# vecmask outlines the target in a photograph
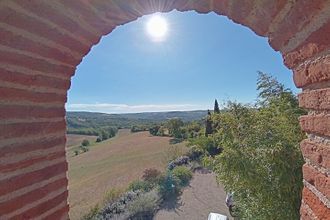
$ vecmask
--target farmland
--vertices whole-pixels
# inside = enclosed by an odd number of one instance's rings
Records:
[[[69,168],[69,192],[70,214],[70,219],[78,219],[97,203],[101,204],[105,193],[112,188],[126,188],[130,182],[140,177],[145,169],[153,167],[161,170],[165,170],[167,156],[172,149],[186,150],[185,144],[181,143],[173,145],[169,144],[170,138],[164,137],[150,136],[148,132],[131,133],[128,129],[120,129],[116,137],[92,146],[88,152],[72,157],[68,156]]]

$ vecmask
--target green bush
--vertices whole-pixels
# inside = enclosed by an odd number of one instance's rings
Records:
[[[147,192],[151,190],[152,186],[152,184],[146,181],[140,180],[136,180],[132,182],[131,182],[128,188],[129,190],[136,191],[142,191]]]
[[[112,203],[114,202],[123,195],[124,191],[125,190],[119,189],[114,188],[106,192],[104,200],[104,203]]]
[[[188,185],[188,184],[191,179],[193,175],[191,170],[188,168],[184,166],[176,166],[172,171],[172,175],[180,180],[180,186],[184,186]]]
[[[84,152],[85,152],[89,151],[89,147],[85,146],[80,146],[80,149]]]
[[[159,191],[162,197],[163,198],[165,199],[173,197],[178,195],[181,189],[180,184],[180,180],[176,177],[171,174],[172,173],[168,173],[164,176],[162,176],[160,177],[159,186]]]
[[[79,155],[79,150],[75,150],[74,152],[75,156]]]
[[[85,139],[83,140],[81,145],[84,146],[89,146],[90,144],[89,140]]]
[[[153,216],[155,212],[158,208],[160,197],[156,190],[154,190],[147,193],[145,193],[141,195],[136,199],[129,204],[128,209],[130,219],[139,219],[143,220],[148,219],[152,219]]]

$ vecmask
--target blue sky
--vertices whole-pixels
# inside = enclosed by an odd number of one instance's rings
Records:
[[[161,14],[168,23],[168,32],[163,41],[154,41],[146,31],[146,25],[152,15],[145,16],[135,21],[116,28],[112,33],[102,38],[101,42],[93,48],[78,67],[75,76],[73,77],[66,110],[77,111],[91,111],[111,113],[209,109],[212,108],[215,97],[220,103],[230,100],[234,100],[245,103],[254,102],[257,96],[256,83],[258,70],[270,73],[287,86],[296,92],[292,79],[292,73],[284,65],[280,54],[271,49],[266,39],[258,36],[247,28],[234,23],[224,16],[219,16],[213,13],[203,15],[192,12],[181,12],[174,11],[165,14]]]

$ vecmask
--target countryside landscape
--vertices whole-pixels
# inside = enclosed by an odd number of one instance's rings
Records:
[[[220,108],[218,101],[214,101],[214,109],[197,111],[126,114],[113,114],[82,112],[67,112],[67,156],[69,164],[69,193],[70,215],[71,219],[206,219],[210,212],[221,213],[229,218],[238,219],[248,219],[252,216],[258,216],[262,219],[272,218],[278,210],[287,210],[277,215],[287,219],[298,219],[302,184],[298,184],[302,178],[301,168],[303,160],[299,150],[299,142],[305,137],[298,124],[298,117],[305,113],[298,105],[297,97],[292,92],[270,75],[259,72],[257,84],[258,102],[249,104],[228,101]],[[230,194],[234,195],[235,201],[227,201]]]
[[[214,1],[188,0],[28,0],[5,0],[0,2],[0,220],[269,220],[330,220],[330,4],[329,0],[273,0],[252,1],[218,0]]]

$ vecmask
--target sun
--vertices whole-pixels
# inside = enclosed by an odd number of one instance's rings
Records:
[[[158,15],[153,15],[149,20],[146,27],[147,28],[147,32],[152,39],[152,40],[157,41],[163,41],[166,37],[168,30],[168,24],[167,22],[162,16]]]

